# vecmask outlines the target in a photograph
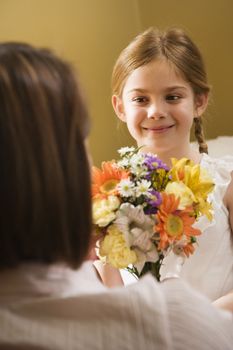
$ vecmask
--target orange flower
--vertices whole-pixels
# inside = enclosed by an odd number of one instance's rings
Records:
[[[117,195],[118,193],[117,189],[116,188],[119,182],[123,179],[128,178],[128,172],[119,168],[116,167],[114,162],[103,162],[102,165],[102,169],[100,169],[96,167],[92,167],[92,196],[95,198],[106,198],[110,195]]]
[[[188,207],[182,210],[178,210],[179,202],[179,198],[176,198],[174,194],[170,194],[162,193],[162,202],[156,215],[157,223],[155,227],[156,232],[158,232],[160,236],[159,249],[165,249],[171,244],[181,239],[183,235],[190,237],[193,236],[200,235],[201,231],[192,227],[195,221],[195,217],[193,215],[193,211],[192,207]]]
[[[188,243],[187,245],[183,247],[183,250],[186,256],[189,257],[189,255],[193,254],[193,253],[195,249],[192,243]]]

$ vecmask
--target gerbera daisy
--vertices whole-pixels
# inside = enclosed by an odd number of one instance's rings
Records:
[[[183,236],[179,242],[175,244],[173,248],[172,249],[175,254],[178,255],[189,257],[190,255],[194,253],[195,250],[194,243],[196,243],[196,237],[192,236],[192,237]]]
[[[120,181],[129,177],[128,172],[117,167],[115,163],[113,162],[103,162],[101,168],[103,169],[100,169],[96,167],[92,167],[92,196],[95,198],[106,198],[110,195],[117,195],[118,193],[117,186]]]
[[[176,241],[181,239],[183,235],[190,237],[193,236],[200,235],[201,231],[198,229],[192,227],[196,219],[193,213],[193,209],[190,207],[182,210],[178,210],[179,202],[179,198],[176,198],[174,194],[170,194],[162,193],[162,202],[156,215],[157,223],[155,227],[156,232],[158,232],[160,236],[160,240],[158,248],[162,250],[167,248],[171,244],[172,244]]]
[[[195,249],[192,243],[188,243],[187,245],[183,247],[184,254],[188,257],[192,254],[193,254]]]

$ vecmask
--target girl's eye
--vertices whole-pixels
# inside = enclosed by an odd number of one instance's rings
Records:
[[[149,99],[143,96],[140,96],[132,98],[132,101],[138,103],[146,103],[148,100]]]
[[[176,101],[180,99],[181,97],[177,95],[167,95],[166,98],[166,100],[171,101]]]

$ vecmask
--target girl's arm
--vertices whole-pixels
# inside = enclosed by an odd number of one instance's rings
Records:
[[[231,291],[231,292],[226,295],[225,295],[213,302],[213,306],[214,305],[222,309],[224,309],[233,312],[233,291]]]
[[[119,270],[113,267],[108,264],[104,264],[99,260],[95,260],[93,263],[94,266],[97,271],[99,276],[101,280],[104,285],[110,288],[119,286],[123,286],[124,284]]]
[[[97,273],[97,275],[100,280],[105,286],[110,288],[118,286],[123,286],[124,284],[119,270],[113,267],[108,264],[104,264],[100,259],[99,261],[96,251],[96,247],[97,249],[96,242],[98,241],[99,237],[95,232],[93,232],[88,255],[85,260],[91,260],[95,269]]]
[[[231,174],[231,181],[227,189],[227,191],[224,197],[224,202],[229,212],[229,218],[231,230],[231,231],[233,235],[233,171]]]

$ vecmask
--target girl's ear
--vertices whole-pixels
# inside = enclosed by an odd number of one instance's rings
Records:
[[[203,94],[198,94],[195,98],[196,114],[197,114],[196,117],[200,117],[205,111],[207,107],[208,103],[209,95],[208,93],[201,93]]]
[[[126,120],[125,116],[123,103],[122,99],[118,96],[117,95],[113,95],[112,98],[112,104],[115,112],[118,117],[121,121],[126,122]]]

